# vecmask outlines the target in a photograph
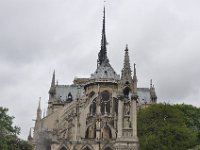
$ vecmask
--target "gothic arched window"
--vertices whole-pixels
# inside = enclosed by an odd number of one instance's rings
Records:
[[[103,129],[102,132],[102,138],[105,139],[111,139],[112,137],[111,129],[109,128],[110,127],[106,125]]]
[[[127,98],[129,97],[130,90],[127,86],[123,91],[124,96]]]
[[[83,149],[84,150],[91,150],[88,146]]]
[[[94,114],[92,115],[96,114],[96,99],[94,99],[91,104],[90,107],[90,114]]]
[[[110,113],[110,95],[108,91],[103,91],[101,94],[101,112],[102,114],[109,113]]]
[[[63,147],[59,150],[67,150],[67,148]]]
[[[113,150],[109,147],[107,147],[103,150]]]
[[[118,113],[118,99],[117,98],[113,98],[114,102],[114,110],[117,115]]]
[[[96,130],[95,125],[92,125],[88,127],[86,132],[86,136],[84,136],[88,139],[94,139],[96,136],[96,131],[95,133]]]

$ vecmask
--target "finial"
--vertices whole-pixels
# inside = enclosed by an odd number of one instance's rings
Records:
[[[41,109],[41,97],[39,97],[39,102],[38,109]]]
[[[136,70],[136,64],[134,62],[134,77],[137,81]]]
[[[126,48],[125,50],[127,53],[128,49],[128,44],[126,44]]]
[[[104,7],[105,9],[105,5],[106,1],[104,0]]]
[[[41,97],[39,97],[39,102],[37,112],[37,120],[40,120],[41,118],[42,111],[41,108]]]
[[[134,62],[134,74],[136,77],[136,64]]]
[[[45,115],[46,110],[44,108],[43,114],[43,118],[44,118],[46,114]]]
[[[103,15],[103,19],[105,19],[105,4],[104,6]]]
[[[55,78],[55,70],[54,68],[53,77],[52,75],[52,80],[49,92],[49,93],[52,97],[55,93],[55,85],[56,87]]]
[[[30,127],[29,135],[31,138],[31,129]]]
[[[103,24],[102,35],[102,39],[103,41],[101,42],[105,42],[101,44],[104,44],[106,45],[106,43],[105,39],[106,41],[105,36],[105,7],[104,5],[103,14]]]
[[[55,70],[54,68],[53,75],[51,85],[51,87],[54,87],[55,85]]]
[[[134,62],[134,78],[133,76],[134,81],[137,81],[136,68],[136,64]]]
[[[28,138],[28,141],[31,141],[32,140],[31,129],[30,127]]]
[[[157,97],[154,84],[152,84],[152,80],[151,78],[150,89],[151,101],[154,103],[158,102],[157,101]]]
[[[41,97],[39,97],[39,102],[37,111],[40,112],[41,112]]]

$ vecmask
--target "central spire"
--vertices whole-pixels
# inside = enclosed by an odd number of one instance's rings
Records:
[[[98,54],[98,58],[97,62],[98,64],[96,65],[100,66],[103,62],[107,61],[108,62],[109,61],[107,57],[107,46],[106,48],[107,43],[105,29],[105,8],[104,6],[103,17],[103,23],[102,34],[101,45],[101,49],[99,53]]]

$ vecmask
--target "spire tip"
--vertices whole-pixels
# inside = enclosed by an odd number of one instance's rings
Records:
[[[108,62],[109,61],[107,57],[107,46],[106,48],[107,43],[105,29],[105,7],[104,5],[103,14],[103,23],[102,34],[101,45],[101,49],[98,55],[97,66],[101,65],[102,63],[107,61]]]

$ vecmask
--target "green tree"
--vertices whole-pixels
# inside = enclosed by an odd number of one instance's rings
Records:
[[[13,121],[14,117],[7,114],[8,113],[8,109],[6,108],[0,107],[0,150],[32,150],[32,146],[25,141],[19,139],[17,136],[20,132],[20,128],[16,126],[13,126]]]
[[[156,105],[152,105],[145,109],[140,110],[138,114],[138,134],[140,141],[140,146],[142,150],[175,150],[173,149],[180,150],[186,150],[193,147],[197,144],[197,131],[196,129],[187,127],[183,112],[175,106],[167,104],[154,104]]]
[[[0,136],[11,135],[18,135],[20,132],[20,128],[16,126],[13,127],[12,125],[13,123],[13,119],[14,117],[9,116],[8,114],[7,116],[8,110],[7,108],[0,107]]]
[[[189,128],[196,130],[196,131],[198,134],[198,142],[200,145],[200,108],[195,107],[191,105],[179,104],[178,104],[174,106],[176,107],[176,108],[180,110],[183,114],[183,116],[186,126]]]

